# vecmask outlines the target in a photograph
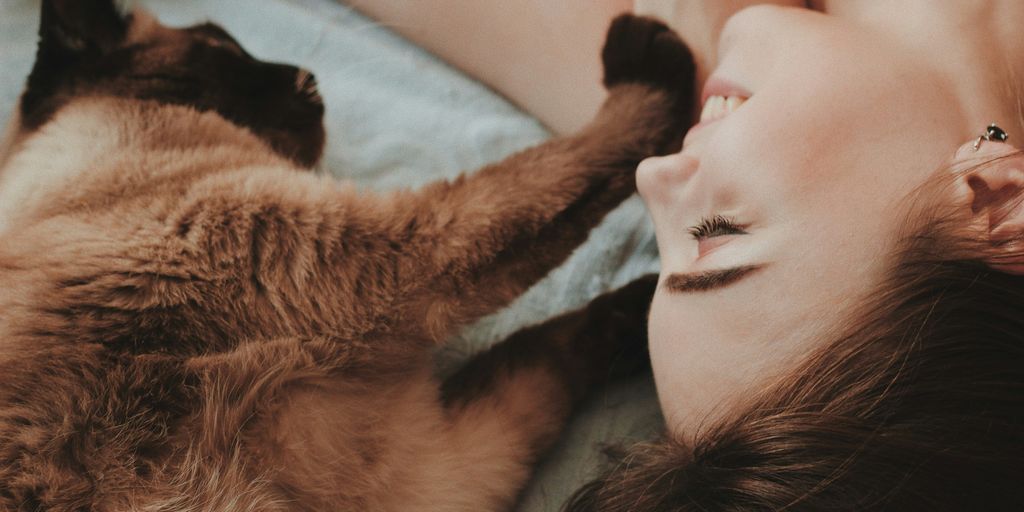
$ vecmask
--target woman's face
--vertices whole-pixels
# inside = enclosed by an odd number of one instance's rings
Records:
[[[706,101],[705,114],[719,119],[692,128],[680,153],[643,162],[638,171],[638,187],[654,219],[662,261],[661,282],[653,303],[650,320],[650,348],[661,403],[671,430],[689,432],[720,416],[808,354],[880,280],[894,243],[908,195],[939,169],[949,164],[958,146],[996,120],[1013,135],[1017,114],[991,79],[1007,74],[989,52],[997,52],[992,17],[971,17],[965,6],[939,7],[932,1],[912,0],[907,2],[853,1],[837,4],[828,15],[806,9],[765,6],[749,7],[730,17],[721,33],[716,66],[704,94],[747,97],[746,102],[733,110],[714,97]]]

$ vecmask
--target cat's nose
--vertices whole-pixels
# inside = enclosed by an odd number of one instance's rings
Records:
[[[308,70],[304,69],[299,69],[296,75],[295,86],[298,93],[309,99],[317,102],[321,101],[317,81],[314,74]]]

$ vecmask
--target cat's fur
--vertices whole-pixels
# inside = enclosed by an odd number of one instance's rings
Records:
[[[215,25],[173,31],[139,13],[122,17],[109,0],[44,0],[39,53],[0,174],[0,510],[191,511],[306,510],[361,511],[502,510],[513,501],[539,454],[554,441],[575,403],[611,376],[614,358],[643,359],[643,315],[655,281],[646,278],[579,311],[520,332],[441,384],[433,377],[430,351],[461,326],[506,304],[567,257],[604,214],[634,191],[633,169],[642,158],[677,146],[690,113],[694,69],[689,54],[668,28],[649,20],[624,16],[613,25],[604,57],[610,97],[593,123],[578,135],[549,142],[458,180],[388,194],[372,195],[306,171],[323,148],[322,107],[310,75],[293,67],[256,62]]]

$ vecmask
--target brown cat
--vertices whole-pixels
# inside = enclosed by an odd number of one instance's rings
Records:
[[[322,108],[311,74],[293,67],[256,61],[215,24],[172,30],[139,12],[122,16],[110,0],[44,0],[41,42],[0,174],[0,509],[30,511],[203,511],[306,510],[361,511],[501,510],[511,505],[540,453],[555,440],[574,405],[596,386],[644,360],[644,311],[655,282],[648,278],[575,312],[523,331],[476,359],[442,385],[433,377],[430,352],[457,328],[506,304],[566,258],[604,214],[634,191],[633,170],[641,158],[676,147],[690,116],[694,69],[689,54],[672,32],[654,21],[626,16],[613,23],[604,55],[609,98],[597,118],[578,135],[549,142],[465,177],[412,191],[372,195],[306,171],[323,147]]]

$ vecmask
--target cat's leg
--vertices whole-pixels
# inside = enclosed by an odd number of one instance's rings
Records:
[[[647,367],[646,317],[658,278],[652,274],[592,301],[587,307],[520,331],[472,360],[442,384],[440,405],[428,365],[416,365],[427,374],[408,373],[398,361],[390,371],[363,351],[339,352],[333,339],[287,339],[247,343],[228,353],[191,358],[187,365],[207,391],[199,422],[204,426],[191,441],[193,456],[229,462],[233,453],[245,453],[253,459],[258,474],[280,492],[278,499],[294,500],[322,510],[370,509],[365,503],[379,503],[382,510],[493,512],[507,509],[525,484],[536,462],[560,435],[574,407],[609,381],[638,373]]]
[[[647,367],[646,316],[658,277],[652,274],[592,301],[587,307],[520,331],[473,359],[442,384],[440,405],[429,364],[409,365],[396,360],[390,370],[364,350],[339,351],[336,339],[283,339],[245,343],[229,353],[204,355],[190,359],[186,366],[206,391],[198,420],[203,426],[190,441],[193,455],[223,461],[236,452],[255,457],[256,468],[289,498],[326,510],[350,509],[361,500],[384,503],[387,510],[496,511],[506,509],[524,484],[539,456],[558,438],[573,408],[591,393],[613,379],[636,374]],[[384,491],[389,475],[402,483]],[[425,373],[406,370],[417,367]]]
[[[408,221],[416,229],[404,248],[421,262],[416,275],[423,285],[407,290],[403,316],[425,326],[429,337],[443,340],[451,329],[507,304],[568,257],[606,213],[635,191],[635,168],[642,158],[676,149],[693,116],[690,107],[694,90],[694,64],[688,51],[676,35],[658,21],[626,15],[613,22],[603,54],[609,97],[596,119],[578,135],[553,141],[520,153],[452,183],[435,184],[411,200],[418,210]]]
[[[642,158],[677,147],[690,118],[689,98],[693,93],[693,63],[685,47],[665,26],[650,20],[625,16],[612,26],[604,55],[610,97],[595,121],[579,135],[551,141],[456,181],[383,196],[360,192],[328,179],[286,169],[234,170],[195,177],[182,195],[162,196],[142,215],[136,202],[114,207],[106,216],[54,220],[54,228],[76,233],[103,232],[106,237],[51,247],[52,237],[26,237],[3,248],[0,255],[16,262],[23,255],[44,255],[49,269],[46,308],[33,312],[43,326],[37,336],[102,343],[122,350],[196,353],[229,350],[242,340],[324,336],[345,341],[346,350],[364,349],[373,354],[408,350],[418,356],[433,342],[447,338],[455,327],[506,304],[564,260],[606,213],[635,191],[635,167]],[[44,287],[37,275],[19,276],[27,285]]]
[[[507,340],[473,359],[443,385],[444,402],[451,422],[450,439],[445,447],[458,470],[449,475],[456,482],[447,482],[445,486],[470,491],[478,502],[467,510],[503,510],[519,492],[538,457],[554,443],[561,433],[573,408],[591,392],[614,378],[638,373],[648,362],[646,347],[646,315],[658,279],[652,275],[596,299],[584,309],[564,315],[516,333]]]

